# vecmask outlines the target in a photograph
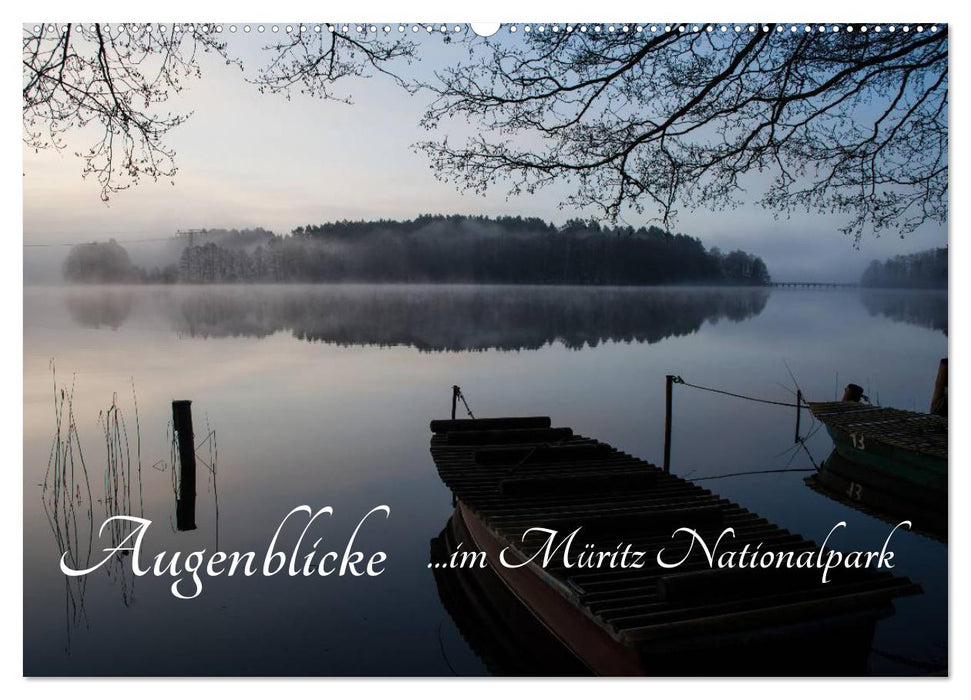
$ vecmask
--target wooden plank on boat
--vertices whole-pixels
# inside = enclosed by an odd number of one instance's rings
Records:
[[[835,439],[841,435],[859,446],[877,442],[945,460],[947,459],[948,437],[948,421],[946,417],[892,408],[874,406],[852,402],[809,402],[808,406],[815,417],[826,426]]]
[[[580,527],[585,535],[606,536],[620,534],[633,538],[646,532],[683,527],[697,529],[722,524],[724,515],[723,509],[719,506],[703,506],[690,508],[672,508],[647,510],[595,512],[581,515],[565,515],[557,517],[548,517],[543,519],[543,527],[554,529],[563,535]],[[523,543],[528,549],[528,542]]]
[[[503,417],[499,418],[438,420],[432,420],[430,426],[432,433],[445,433],[461,431],[504,430],[538,428],[551,428],[551,421],[549,417]]]
[[[656,474],[647,470],[639,469],[635,471],[583,473],[579,474],[559,474],[508,478],[501,481],[501,490],[504,495],[518,496],[544,494],[586,494],[619,492],[627,490],[651,488],[656,482]]]
[[[573,431],[569,428],[545,428],[494,430],[471,430],[451,432],[447,433],[447,440],[449,445],[493,445],[558,442],[572,437]]]
[[[574,462],[602,460],[609,456],[612,450],[610,446],[603,443],[591,443],[544,445],[525,447],[517,446],[480,449],[475,450],[474,457],[477,465],[505,465]]]

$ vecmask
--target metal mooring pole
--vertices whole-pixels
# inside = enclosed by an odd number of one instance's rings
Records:
[[[665,473],[670,473],[670,460],[671,444],[672,422],[672,411],[673,375],[666,375],[665,402],[664,450],[663,461],[663,468]]]

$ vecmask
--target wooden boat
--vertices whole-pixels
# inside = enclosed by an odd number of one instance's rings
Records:
[[[811,487],[847,504],[889,521],[911,520],[915,530],[946,541],[948,513],[947,417],[867,405],[851,401],[808,403],[812,413],[826,428],[834,443],[834,451],[822,464],[820,470],[806,481]]]
[[[833,402],[809,402],[809,407],[816,419],[823,423],[834,442],[837,452],[849,462],[873,468],[889,477],[904,480],[918,486],[946,492],[947,484],[947,417],[875,406],[848,401]]]
[[[893,613],[892,598],[920,592],[919,586],[884,571],[843,569],[825,586],[817,570],[712,569],[697,546],[678,569],[661,569],[654,558],[661,547],[679,551],[671,535],[677,528],[690,527],[711,543],[728,527],[736,537],[719,551],[761,546],[761,551],[817,551],[817,545],[772,524],[736,504],[601,442],[573,434],[570,428],[552,428],[548,417],[432,421],[431,452],[439,474],[456,498],[455,528],[468,550],[484,551],[490,570],[535,618],[594,674],[611,675],[850,675],[864,672],[876,620]],[[573,568],[556,559],[545,564],[534,557],[547,540],[542,533],[524,534],[537,526],[565,534],[579,528],[573,546],[605,551],[625,543],[648,554],[643,568]],[[525,564],[517,568],[499,564],[502,549],[508,562]]]

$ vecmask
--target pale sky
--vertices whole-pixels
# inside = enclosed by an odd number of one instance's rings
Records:
[[[174,183],[145,181],[114,196],[108,206],[100,201],[97,182],[81,180],[82,165],[70,148],[61,153],[24,151],[24,243],[68,243],[115,238],[120,241],[171,235],[178,229],[263,227],[284,235],[299,225],[344,219],[412,218],[423,213],[535,216],[558,223],[594,212],[558,209],[570,188],[558,187],[508,199],[502,184],[483,197],[459,192],[452,184],[436,181],[425,157],[410,148],[427,134],[417,125],[428,96],[410,96],[383,76],[340,84],[337,89],[353,96],[353,106],[296,95],[289,103],[283,96],[261,95],[237,68],[208,57],[202,60],[203,76],[172,102],[173,110],[193,110],[190,120],[171,132],[168,143],[176,149],[179,170]],[[858,251],[838,230],[842,219],[816,214],[779,218],[753,204],[728,211],[682,211],[673,230],[699,237],[708,247],[741,248],[764,258],[775,280],[856,280],[869,260],[947,244],[946,229],[931,225],[903,240],[893,235],[865,236]],[[461,43],[444,45],[435,37],[420,39],[420,62],[412,69],[424,73],[468,55]],[[234,36],[231,48],[245,57],[249,75],[257,63],[258,49],[270,36]],[[24,267],[67,249],[27,247]],[[652,213],[625,217],[634,227],[648,222]],[[136,242],[128,247],[137,258]]]

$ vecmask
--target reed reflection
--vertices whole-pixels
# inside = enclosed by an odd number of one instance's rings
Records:
[[[98,416],[102,428],[106,452],[106,462],[104,480],[103,515],[104,529],[108,538],[108,546],[117,549],[133,532],[132,521],[122,519],[111,519],[117,516],[137,515],[144,518],[144,510],[142,489],[140,432],[136,413],[135,434],[135,470],[133,474],[132,447],[125,418],[114,395],[110,406]],[[110,579],[119,583],[123,603],[127,607],[133,602],[134,588],[134,577],[130,565],[126,560],[130,553],[122,551],[111,558],[105,568]],[[133,498],[133,491],[137,493],[137,505]]]
[[[111,519],[120,515],[137,515],[144,518],[140,429],[133,381],[132,388],[135,410],[135,440],[130,440],[126,421],[115,394],[109,407],[97,416],[105,449],[105,466],[100,497],[95,496],[81,444],[74,409],[74,385],[58,387],[55,368],[51,362],[55,419],[53,440],[42,490],[42,502],[57,548],[70,569],[81,570],[89,568],[92,561],[94,534],[94,503],[102,505],[101,521],[105,523],[99,536],[107,538],[104,549],[118,548],[132,532],[131,521]],[[70,653],[73,630],[88,623],[85,604],[88,576],[65,577],[66,652]],[[130,553],[123,551],[111,557],[104,567],[110,581],[118,585],[123,603],[127,608],[134,601],[134,577],[126,559]]]
[[[81,443],[75,411],[75,390],[73,380],[70,386],[59,386],[52,360],[54,433],[41,492],[41,501],[59,555],[70,570],[87,570],[95,563],[95,539],[98,551],[117,550],[102,566],[109,582],[119,592],[122,605],[130,608],[135,602],[135,576],[125,544],[134,531],[134,522],[117,516],[146,517],[144,491],[141,428],[134,379],[131,384],[133,420],[130,424],[115,392],[108,407],[99,412],[97,422],[104,451],[104,471],[98,488],[98,477],[92,479]],[[190,488],[182,472],[176,432],[171,421],[167,427],[172,449],[169,459],[161,459],[149,465],[157,473],[171,472],[176,500],[176,531],[195,529],[195,500],[182,497]],[[65,588],[65,651],[70,654],[75,631],[81,627],[88,628],[90,623],[85,603],[90,576],[62,576]],[[197,445],[188,434],[190,454],[204,466],[215,511],[213,534],[216,549],[219,545],[219,509],[217,483],[218,450],[215,431],[205,417],[206,435]],[[95,532],[95,504],[101,504],[98,518],[100,530]],[[194,473],[190,491],[195,495]]]
[[[73,408],[74,386],[58,388],[52,365],[55,430],[45,477],[42,487],[42,504],[59,552],[63,554],[66,562],[74,569],[85,569],[90,565],[93,539],[93,503],[91,485],[79,438]],[[87,622],[85,603],[87,577],[63,577],[65,589],[65,651],[71,652],[72,630]]]

